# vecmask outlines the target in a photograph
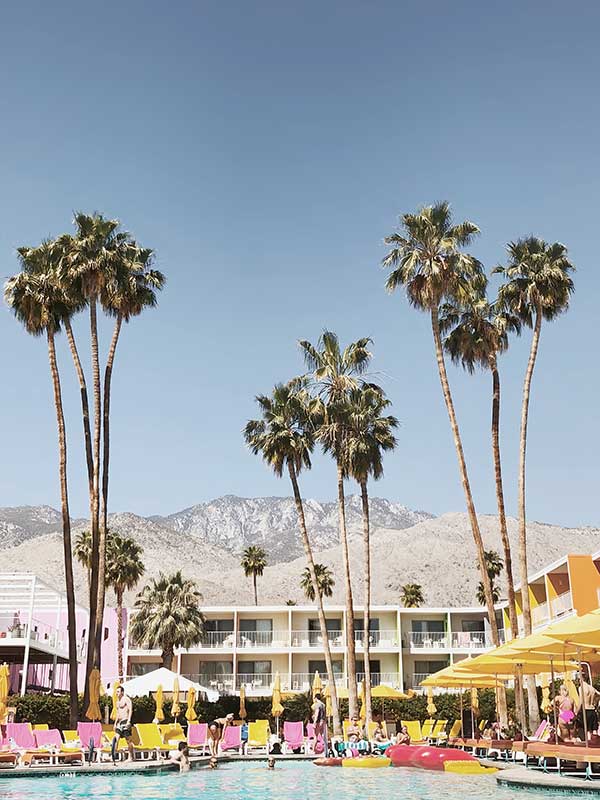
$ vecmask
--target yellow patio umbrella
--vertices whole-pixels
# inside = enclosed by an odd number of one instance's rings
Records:
[[[185,714],[185,718],[190,722],[195,722],[198,718],[194,708],[196,699],[196,691],[194,687],[190,687],[187,692],[187,709]]]
[[[427,687],[427,707],[426,709],[431,719],[436,712],[437,712],[437,708],[434,702],[433,695],[433,687]]]
[[[284,709],[281,703],[281,689],[280,674],[277,672],[274,679],[272,694],[272,700],[271,715],[277,719],[283,713]]]
[[[3,663],[0,667],[0,724],[4,724],[6,722],[7,712],[8,685],[9,671],[9,667],[7,663]]]
[[[338,699],[348,699],[349,697],[349,692],[347,687],[339,686],[337,688],[336,686],[336,691]]]
[[[573,616],[552,625],[547,628],[544,632],[546,636],[557,639],[561,641],[580,646],[588,646],[596,649],[600,649],[600,609],[580,616]]]
[[[239,709],[239,718],[243,720],[246,718],[247,714],[245,703],[246,696],[245,692],[245,688],[244,684],[240,684],[239,698],[240,702]]]
[[[173,690],[172,694],[173,696],[171,709],[171,713],[174,719],[178,717],[181,712],[181,709],[179,701],[179,694],[180,690],[179,685],[179,680],[176,675],[173,682]]]
[[[360,685],[360,690],[359,694],[360,704],[359,717],[364,726],[366,720],[367,715],[366,712],[366,705],[365,686],[363,681]]]
[[[322,693],[322,682],[318,669],[314,676],[312,686],[312,695],[314,700],[315,695]]]
[[[459,669],[460,664],[473,661],[467,658],[465,661],[445,668],[429,676],[422,681],[419,686],[428,687],[455,688],[469,688],[473,686],[477,686],[477,688],[495,688],[497,681],[488,673],[478,673],[473,670],[469,671]]]
[[[415,692],[411,690],[407,693],[402,692],[402,691],[386,685],[384,684],[380,684],[371,688],[371,696],[375,698],[394,699],[409,699],[415,696]]]
[[[155,696],[156,709],[155,712],[155,719],[159,722],[163,722],[165,717],[164,718],[163,703],[164,700],[163,695],[163,688],[161,684],[159,684],[156,691]]]
[[[101,714],[99,706],[100,693],[101,689],[101,681],[99,669],[95,667],[91,671],[88,682],[89,705],[86,711],[85,715],[89,720],[96,721],[101,720]]]
[[[470,694],[471,708],[475,716],[479,716],[479,702],[478,691],[477,687],[472,687]]]
[[[550,699],[550,690],[549,686],[548,677],[546,673],[541,676],[541,684],[542,692],[541,709],[544,714],[549,715],[552,710],[553,705]]]
[[[116,721],[117,715],[117,692],[121,683],[117,680],[113,685],[112,696],[112,706],[110,716],[110,718],[113,722]]]
[[[324,697],[326,709],[326,716],[327,718],[331,717],[333,712],[332,708],[331,693],[331,689],[328,681],[324,690]]]

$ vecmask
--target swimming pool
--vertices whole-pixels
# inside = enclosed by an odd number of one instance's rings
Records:
[[[304,800],[308,798],[350,800],[367,800],[386,797],[416,800],[529,800],[546,796],[559,800],[561,795],[510,789],[497,786],[494,776],[463,776],[392,767],[381,770],[346,770],[339,768],[319,768],[309,763],[279,762],[274,771],[267,770],[265,761],[223,763],[216,771],[197,769],[185,774],[176,773],[137,775],[79,775],[69,778],[56,777],[38,778],[0,779],[0,797],[9,800],[77,800],[87,798],[94,800],[230,800]]]

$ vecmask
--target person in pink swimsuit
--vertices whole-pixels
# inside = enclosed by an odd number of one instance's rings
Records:
[[[575,717],[574,703],[568,692],[566,685],[562,684],[559,691],[559,695],[555,699],[557,706],[558,714],[559,734],[561,739],[567,741],[572,739],[572,734]]]

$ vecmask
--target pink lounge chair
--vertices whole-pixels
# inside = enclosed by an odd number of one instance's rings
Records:
[[[207,754],[209,749],[208,740],[208,723],[193,723],[188,725],[187,736],[188,747],[191,749],[199,750],[202,755]]]
[[[79,748],[65,749],[61,734],[58,729],[51,729],[47,730],[35,730],[33,733],[38,749],[47,749],[51,754],[53,763],[65,762],[83,761],[83,751]]]
[[[77,728],[77,732],[83,751],[88,752],[93,748],[96,760],[99,760],[100,753],[102,748],[102,727],[100,722],[79,722]]]
[[[37,750],[37,745],[30,727],[29,723],[8,723],[6,726],[6,743],[9,744],[11,739],[14,741],[17,748],[27,750]]]
[[[295,722],[285,721],[283,727],[283,733],[284,743],[283,741],[284,752],[290,753],[296,750],[301,749],[303,752],[305,748],[303,724],[302,722]]]
[[[229,726],[224,729],[222,738],[219,744],[220,751],[234,750],[238,750],[239,754],[243,754],[243,744],[241,738],[241,726]]]

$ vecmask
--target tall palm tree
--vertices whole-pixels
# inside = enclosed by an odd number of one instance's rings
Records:
[[[194,581],[183,577],[180,570],[171,575],[159,574],[158,578],[151,580],[138,595],[133,608],[134,613],[130,625],[130,637],[141,646],[148,649],[160,649],[162,666],[171,670],[175,648],[187,648],[195,646],[201,639],[203,633],[204,617],[199,606],[202,597]]]
[[[243,551],[241,563],[244,573],[246,577],[252,577],[253,581],[253,586],[255,605],[258,605],[257,586],[257,577],[262,577],[267,564],[267,559],[265,550],[258,546],[250,546]]]
[[[276,385],[271,396],[259,395],[256,399],[261,411],[261,419],[249,421],[244,430],[244,438],[249,448],[256,455],[260,455],[280,478],[287,469],[292,486],[301,537],[313,586],[330,688],[334,733],[339,736],[341,728],[334,671],[324,609],[311,546],[306,525],[303,503],[298,482],[298,475],[304,468],[310,469],[315,440],[310,398],[302,380],[297,380]]]
[[[424,598],[421,585],[414,583],[409,583],[401,587],[401,599],[402,603],[405,608],[416,608],[422,606],[424,603]]]
[[[559,243],[549,244],[537,237],[531,236],[507,244],[508,263],[493,270],[505,277],[506,283],[499,289],[499,300],[501,304],[519,317],[523,323],[534,328],[523,388],[520,434],[518,503],[519,507],[519,559],[524,633],[529,636],[532,629],[530,599],[527,590],[528,580],[526,514],[526,453],[529,404],[532,379],[537,356],[543,320],[551,321],[568,309],[570,298],[575,286],[570,274],[575,270],[568,258],[567,248]],[[527,681],[530,724],[533,728],[539,719],[539,709],[534,679]]]
[[[318,563],[314,563],[314,571],[316,576],[317,590],[320,597],[332,597],[335,584],[333,574],[328,566]],[[301,577],[300,586],[306,598],[310,601],[314,601],[316,596],[310,568],[307,566],[304,570]]]
[[[165,277],[161,272],[152,268],[154,252],[150,249],[140,247],[132,241],[124,244],[120,249],[120,257],[116,262],[113,276],[104,285],[100,294],[100,301],[104,310],[116,319],[105,367],[103,393],[102,438],[102,480],[100,504],[100,543],[107,537],[107,528],[110,448],[110,412],[112,375],[117,346],[123,322],[129,322],[132,317],[138,316],[147,308],[154,308],[157,303],[156,292],[164,287]],[[101,622],[104,610],[106,582],[99,583],[98,592],[97,617]],[[96,628],[96,650],[100,651],[101,645],[102,623]]]
[[[461,364],[470,375],[479,367],[490,371],[492,378],[491,434],[499,524],[506,572],[509,617],[512,632],[518,631],[511,548],[507,527],[500,450],[500,406],[501,388],[497,357],[508,349],[510,332],[521,333],[521,321],[516,315],[499,307],[497,303],[490,304],[482,293],[476,292],[467,295],[462,304],[452,303],[444,304],[441,309],[440,329],[447,334],[444,344],[454,363]]]
[[[371,358],[368,348],[371,342],[370,338],[362,338],[342,349],[336,334],[330,331],[324,331],[316,346],[305,340],[298,342],[322,403],[322,422],[317,435],[325,450],[333,456],[337,466],[337,482],[339,527],[344,569],[345,589],[349,714],[353,717],[358,711],[358,701],[356,679],[356,661],[354,611],[345,509],[345,499],[344,480],[346,476],[344,458],[346,430],[343,423],[343,409],[349,392],[362,384],[360,377],[366,370]]]
[[[500,575],[505,566],[499,554],[493,550],[485,550],[485,558],[487,570],[492,586],[492,591],[495,603],[499,602],[500,598],[500,589],[495,583],[496,578]],[[486,604],[484,588],[482,582],[479,582],[476,592],[476,600],[482,605]]]
[[[404,214],[401,219],[403,229],[386,237],[385,242],[391,249],[383,260],[384,267],[392,268],[385,287],[391,292],[401,286],[405,287],[409,303],[418,309],[429,312],[440,381],[454,440],[472,533],[478,557],[481,579],[484,585],[486,603],[493,643],[499,645],[499,637],[491,585],[486,571],[483,542],[474,503],[454,404],[447,376],[439,317],[439,307],[444,302],[460,302],[474,291],[483,291],[487,282],[481,263],[477,259],[463,251],[473,240],[479,229],[474,223],[467,221],[454,225],[448,203],[442,203],[424,207],[415,214]]]
[[[63,537],[63,552],[67,605],[70,706],[70,721],[73,728],[77,721],[77,674],[78,670],[76,632],[75,596],[73,574],[71,530],[68,493],[67,466],[67,440],[60,377],[55,348],[55,337],[60,332],[63,321],[77,311],[77,301],[66,293],[55,278],[52,260],[52,248],[46,242],[37,248],[19,248],[18,253],[22,268],[21,272],[8,280],[5,289],[5,299],[17,318],[24,326],[27,332],[34,336],[46,335],[57,423],[59,454],[59,468]]]
[[[133,589],[144,574],[145,568],[141,558],[143,551],[140,545],[131,538],[112,533],[109,528],[107,540],[107,582],[112,588],[115,594],[117,607],[118,671],[119,679],[124,680],[123,649],[124,638],[123,633],[123,599],[125,591]]]
[[[94,415],[92,442],[93,471],[91,484],[90,517],[92,544],[92,558],[90,574],[90,624],[86,670],[86,679],[95,664],[100,664],[101,654],[97,644],[100,638],[97,631],[102,629],[102,612],[97,601],[105,583],[104,576],[106,561],[106,531],[101,531],[99,521],[100,497],[100,449],[102,414],[100,369],[98,339],[97,306],[101,295],[110,281],[114,280],[124,256],[124,250],[129,246],[130,238],[126,232],[119,231],[119,221],[106,219],[99,213],[88,215],[77,211],[74,220],[76,231],[75,236],[61,236],[59,245],[62,251],[60,274],[63,284],[72,286],[85,301],[89,309]]]
[[[73,553],[78,562],[86,569],[88,588],[89,591],[91,564],[91,534],[89,530],[85,530],[79,532],[76,536],[73,548]]]
[[[349,391],[344,425],[347,429],[345,457],[345,471],[360,485],[363,523],[364,579],[364,609],[363,630],[364,686],[367,724],[371,722],[372,715],[371,698],[370,650],[371,557],[370,550],[370,527],[368,481],[370,477],[378,481],[383,475],[383,452],[393,450],[397,443],[394,433],[399,421],[392,415],[384,416],[383,412],[391,405],[381,389],[365,384]]]

